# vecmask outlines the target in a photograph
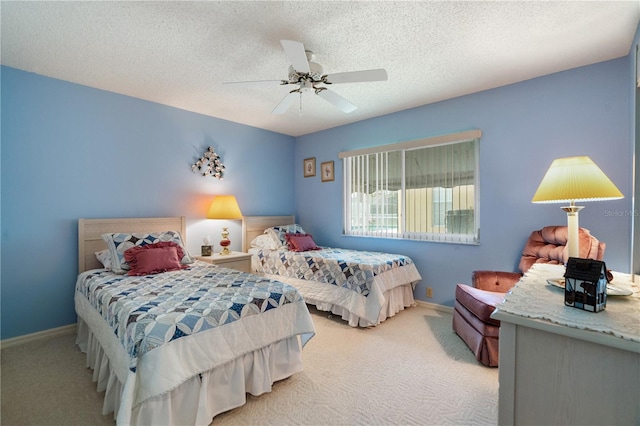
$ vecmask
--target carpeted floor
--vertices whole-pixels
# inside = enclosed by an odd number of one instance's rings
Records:
[[[464,343],[451,331],[451,314],[418,306],[404,311],[377,327],[368,329],[353,329],[344,322],[310,308],[318,332],[303,350],[304,371],[275,384],[272,392],[258,397],[248,396],[246,405],[215,417],[212,425],[484,425],[497,424],[498,370],[480,366]],[[114,425],[112,416],[101,416],[102,395],[96,392],[91,373],[85,366],[85,357],[74,344],[75,334],[46,339],[2,350],[1,421],[3,425]]]

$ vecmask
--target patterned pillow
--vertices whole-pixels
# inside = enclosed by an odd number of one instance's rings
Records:
[[[193,263],[195,259],[190,255],[186,249],[179,233],[175,231],[166,231],[155,233],[134,233],[130,234],[122,233],[109,233],[101,235],[103,239],[107,244],[108,248],[111,255],[112,267],[113,272],[120,274],[126,273],[130,267],[124,256],[124,252],[128,249],[137,246],[141,246],[161,242],[173,242],[180,246],[184,254],[181,260],[181,264],[188,264]]]
[[[294,234],[304,234],[306,233],[303,229],[299,224],[291,224],[289,225],[284,225],[276,226],[269,228],[265,229],[265,234],[269,234],[276,243],[280,246],[287,246],[286,235],[287,233]]]

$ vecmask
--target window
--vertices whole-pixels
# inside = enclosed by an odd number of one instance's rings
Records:
[[[360,150],[340,153],[344,167],[344,233],[348,235],[478,244],[479,240],[479,225],[478,157],[480,130],[460,133]]]

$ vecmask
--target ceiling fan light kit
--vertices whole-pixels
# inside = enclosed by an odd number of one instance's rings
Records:
[[[326,87],[326,85],[348,83],[382,81],[386,81],[388,77],[385,69],[377,69],[337,73],[338,74],[324,74],[323,67],[314,61],[315,57],[313,52],[305,49],[302,43],[290,40],[280,40],[290,63],[287,80],[232,82],[223,84],[243,84],[252,85],[258,83],[262,84],[272,82],[281,85],[295,85],[299,86],[289,92],[272,111],[272,114],[284,114],[299,97],[300,103],[299,114],[302,115],[302,93],[311,91],[344,112],[349,113],[358,108],[349,101]]]

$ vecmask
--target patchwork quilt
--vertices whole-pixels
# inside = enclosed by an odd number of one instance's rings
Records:
[[[139,359],[160,347],[200,334],[221,335],[226,341],[210,347],[210,352],[230,352],[219,358],[223,361],[237,355],[233,349],[226,349],[232,337],[224,336],[224,327],[254,317],[252,323],[268,321],[266,318],[257,319],[273,310],[280,310],[289,305],[305,305],[302,297],[294,287],[277,281],[230,269],[199,263],[195,263],[188,269],[147,276],[125,276],[102,270],[93,270],[79,275],[76,286],[76,300],[81,295],[109,326],[130,357],[130,370],[135,373]],[[287,321],[291,323],[290,329],[274,334],[273,340],[305,332],[309,336],[313,334],[313,326],[310,318],[302,317],[304,310],[288,309],[295,314],[289,318],[278,315],[277,322]],[[267,323],[261,326],[267,329],[274,327]],[[267,344],[274,342],[256,342],[256,345]],[[237,326],[229,331],[237,333]],[[240,354],[248,348],[239,349]]]
[[[412,292],[415,284],[422,279],[411,258],[403,255],[325,247],[320,250],[301,252],[290,251],[285,248],[274,250],[259,249],[255,251],[252,265],[255,271],[267,277],[283,281],[296,287],[308,303],[312,304],[320,309],[333,312],[348,320],[350,325],[370,326],[379,324],[382,310],[391,302],[386,300],[387,292],[402,286],[411,286],[394,299],[393,311],[397,311],[414,303]]]
[[[371,294],[375,277],[389,271],[414,264],[410,258],[402,255],[335,248],[324,248],[320,251],[294,252],[286,249],[272,250],[261,250],[257,255],[256,270],[261,273],[320,282],[344,288],[366,297]]]

